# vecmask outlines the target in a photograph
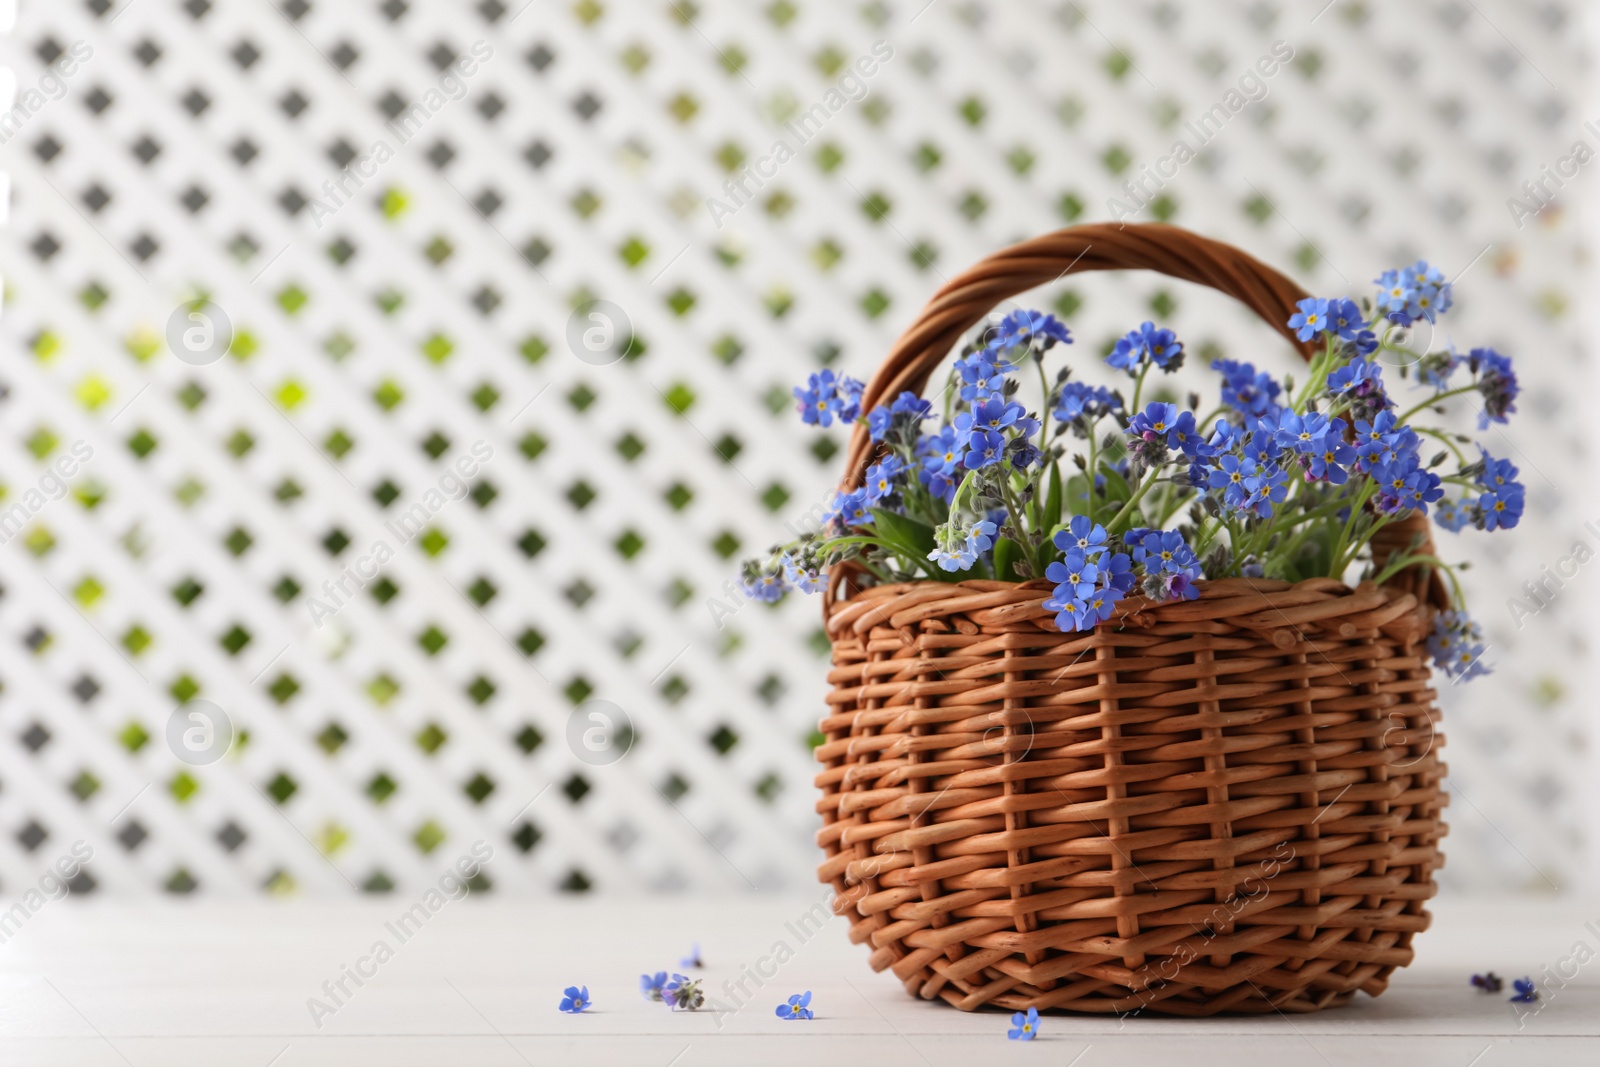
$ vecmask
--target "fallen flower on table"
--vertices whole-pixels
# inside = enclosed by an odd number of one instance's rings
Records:
[[[1039,1023],[1039,1014],[1037,1008],[1031,1006],[1026,1013],[1018,1012],[1013,1015],[1011,1020],[1013,1028],[1008,1032],[1008,1040],[1032,1040],[1037,1036]]]
[[[704,965],[699,944],[695,942],[689,955],[680,961],[680,965],[689,968],[703,968]]]
[[[1525,1003],[1533,1002],[1539,1000],[1539,995],[1531,978],[1526,977],[1521,979],[1514,980],[1513,986],[1517,993],[1509,998],[1512,1002]]]
[[[585,1011],[590,1005],[589,993],[586,986],[569,986],[564,991],[564,997],[560,1003],[559,1010],[566,1013],[576,1014]]]
[[[644,974],[640,977],[640,993],[648,999],[655,1001],[663,1001],[663,989],[667,980],[667,973],[658,971],[654,975]]]
[[[812,992],[808,990],[804,994],[790,996],[787,1003],[778,1005],[775,1010],[777,1017],[791,1020],[796,1019],[809,1020],[813,1018],[813,1013],[808,1006],[812,998]]]
[[[1503,987],[1503,980],[1491,971],[1481,975],[1473,975],[1470,981],[1471,985],[1486,993],[1499,993]]]
[[[671,1006],[673,1010],[698,1010],[705,1002],[705,997],[701,987],[701,982],[676,973],[671,976],[671,981],[663,988],[662,999]]]

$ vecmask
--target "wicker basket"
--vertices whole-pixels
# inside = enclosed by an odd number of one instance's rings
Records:
[[[1393,970],[1412,961],[1411,937],[1427,927],[1444,826],[1436,707],[1424,641],[1445,596],[1436,576],[1412,568],[1387,586],[1235,579],[1201,582],[1198,601],[1161,603],[1133,596],[1092,633],[1060,633],[1043,582],[919,582],[862,589],[847,568],[836,568],[824,611],[834,656],[821,746],[822,881],[831,884],[854,941],[869,944],[873,969],[891,968],[911,993],[964,1008],[1053,1009],[1106,1013],[1310,1012],[1383,991]],[[1003,250],[941,288],[896,345],[864,394],[863,411],[907,389],[920,391],[953,344],[999,302],[1070,272],[1147,268],[1234,295],[1295,343],[1284,324],[1304,293],[1287,278],[1231,247],[1172,227],[1095,225],[1068,229]],[[1380,558],[1427,535],[1425,523],[1387,528],[1374,550]],[[874,446],[857,427],[842,488],[858,486]]]

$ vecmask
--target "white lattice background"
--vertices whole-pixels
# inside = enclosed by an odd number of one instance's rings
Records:
[[[1517,537],[1465,533],[1449,550],[1466,558],[1497,674],[1446,696],[1454,800],[1446,881],[1474,888],[1565,887],[1590,861],[1586,572],[1519,630],[1503,603],[1599,520],[1587,489],[1587,247],[1576,209],[1600,188],[1586,169],[1537,220],[1518,230],[1504,202],[1587,134],[1582,11],[1560,3],[912,3],[353,0],[43,0],[25,5],[5,57],[25,95],[62,58],[91,50],[4,141],[14,203],[0,261],[7,284],[0,386],[0,511],[27,500],[47,468],[81,441],[93,456],[0,552],[0,892],[10,897],[80,838],[95,849],[78,890],[334,894],[420,887],[481,838],[496,849],[482,882],[501,892],[805,886],[816,862],[809,744],[825,685],[815,602],[719,610],[739,556],[765,548],[825,496],[843,437],[804,430],[791,415],[787,387],[824,363],[862,377],[943,277],[1008,242],[1071,221],[1107,218],[1109,201],[1280,40],[1296,57],[1142,212],[1235,241],[1329,296],[1364,292],[1379,270],[1424,255],[1459,280],[1450,336],[1520,356],[1521,416],[1496,440],[1524,467],[1531,511]],[[1087,351],[1146,317],[1278,370],[1288,351],[1221,298],[1150,276],[1093,277],[1058,284],[1036,298],[1066,316]],[[192,697],[222,707],[239,735],[221,762],[191,766],[166,744],[168,716]],[[163,342],[173,309],[203,296],[232,322],[232,351],[209,366],[178,361]],[[623,309],[635,340],[619,362],[577,359],[567,340],[572,309],[597,298]],[[567,739],[573,709],[598,698],[623,709],[635,734],[626,758],[601,766]],[[408,544],[387,528],[477,446],[493,450],[465,499],[446,500]],[[878,41],[885,59],[806,144],[782,123],[820,102]],[[321,591],[384,540],[397,554],[337,603]],[[418,102],[426,119],[403,140],[388,120]],[[758,167],[742,207],[724,187],[745,166]],[[323,189],[382,145],[366,179]],[[314,626],[309,597],[341,607]],[[781,139],[795,158],[764,162]]]

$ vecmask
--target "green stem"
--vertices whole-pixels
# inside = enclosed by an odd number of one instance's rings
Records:
[[[1324,518],[1336,514],[1347,502],[1343,497],[1331,502],[1304,512],[1290,520],[1286,520],[1280,523],[1274,523],[1274,529],[1288,529],[1316,519]]]
[[[1264,520],[1256,528],[1242,533],[1238,541],[1240,558],[1253,555],[1259,558],[1264,557],[1265,546],[1275,529],[1275,524]]]
[[[1373,578],[1375,584],[1381,585],[1403,570],[1420,565],[1435,567],[1444,573],[1452,588],[1456,602],[1460,604],[1464,599],[1463,593],[1453,567],[1435,556],[1428,554],[1411,555],[1402,553],[1391,559],[1386,567]]]
[[[953,520],[966,496],[969,494],[971,487],[976,483],[977,469],[969,469],[953,495],[949,507],[949,514]]]
[[[1463,453],[1449,435],[1433,429],[1421,427],[1412,427],[1416,432],[1436,438],[1445,444],[1454,454],[1463,467],[1469,465]]]
[[[898,558],[912,558],[906,556],[904,549],[891,544],[879,538],[862,535],[851,535],[827,540],[818,547],[819,553],[829,554],[837,548],[855,544],[869,545],[881,548]],[[913,558],[912,563],[937,576],[938,572],[932,561],[924,558]]]
[[[938,509],[942,506],[942,502],[935,499],[921,483],[919,478],[913,477],[908,480],[903,491],[906,514],[931,526],[938,526],[944,522],[946,517],[939,514]],[[915,471],[915,466],[913,462],[908,464],[908,469]]]
[[[1227,410],[1227,405],[1219,405],[1206,415],[1197,425],[1197,433],[1204,438],[1206,428],[1215,419]]]
[[[1155,484],[1157,480],[1152,471],[1140,484],[1134,491],[1129,499],[1105,526],[1108,533],[1115,533],[1122,532],[1116,528],[1130,512],[1134,510],[1139,501]]]
[[[1310,527],[1302,527],[1294,533],[1280,551],[1280,557],[1286,561],[1293,561],[1300,548],[1311,535],[1314,530]]]
[[[1418,412],[1434,406],[1451,397],[1477,391],[1479,387],[1475,384],[1443,392],[1413,407],[1397,418],[1396,422],[1398,426],[1408,423],[1412,415]]]
[[[1220,519],[1208,515],[1197,531],[1193,548],[1197,556],[1203,559],[1216,537],[1223,527]]]
[[[1095,481],[1098,467],[1096,423],[1091,423],[1089,427],[1086,502],[1087,511],[1093,521],[1096,516],[1095,501]]]
[[[1343,552],[1335,557],[1335,577],[1340,578],[1357,557],[1362,549],[1370,543],[1375,534],[1394,520],[1386,517],[1380,517],[1356,537]]]
[[[1238,528],[1231,519],[1223,518],[1218,532],[1225,528],[1229,538],[1229,545],[1232,550],[1231,554],[1233,563],[1233,569],[1236,573],[1240,571],[1242,562],[1245,558],[1245,554],[1237,550],[1241,542],[1242,537]]]
[[[1020,504],[1010,483],[1009,477],[1004,477],[1000,483],[1003,498],[1015,532],[1018,543],[1031,546],[1031,541],[1028,529],[1022,522],[1019,509]]]
[[[877,578],[880,583],[885,584],[892,584],[893,580],[889,574],[881,569],[875,566],[862,557],[856,557],[855,563],[867,570]]]
[[[1342,560],[1356,523],[1363,512],[1364,505],[1375,485],[1369,477],[1365,479],[1353,498],[1349,500],[1350,513],[1343,527],[1332,557],[1335,569],[1331,577],[1340,578],[1343,573]]]
[[[1145,378],[1154,362],[1145,362],[1136,378],[1131,407],[1128,413],[1130,418],[1140,411],[1140,400]]]
[[[1174,483],[1170,483],[1163,490],[1160,510],[1160,525],[1164,528],[1172,518],[1191,499]]]
[[[1039,444],[1042,449],[1049,440],[1048,432],[1051,413],[1051,393],[1041,359],[1035,360],[1041,387],[1042,398],[1041,405],[1041,427],[1039,433]]]
[[[1334,356],[1333,338],[1330,334],[1325,341],[1324,351],[1312,361],[1306,382],[1299,397],[1293,404],[1293,410],[1298,414],[1304,413],[1312,396],[1320,389],[1333,368]]]

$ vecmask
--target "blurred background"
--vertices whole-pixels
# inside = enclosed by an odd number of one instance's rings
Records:
[[[1556,893],[1595,883],[1591,566],[1579,565],[1534,613],[1523,587],[1600,537],[1593,477],[1589,206],[1600,193],[1585,4],[1470,0],[1379,5],[1346,0],[1235,3],[432,0],[43,0],[24,4],[3,48],[16,96],[0,127],[11,209],[0,249],[5,288],[0,390],[0,895],[8,901],[80,842],[92,850],[72,889],[100,894],[303,895],[416,892],[481,841],[494,849],[476,887],[517,894],[805,889],[815,870],[812,737],[825,692],[826,650],[815,600],[752,606],[732,591],[739,559],[791,535],[839,477],[843,434],[801,427],[788,390],[820,366],[864,378],[941,281],[1005,244],[1075,221],[1166,220],[1236,243],[1323,295],[1366,295],[1380,270],[1426,257],[1456,283],[1436,344],[1491,345],[1518,358],[1520,415],[1491,435],[1529,484],[1529,513],[1515,535],[1440,534],[1446,555],[1472,562],[1467,590],[1490,641],[1491,678],[1443,689],[1452,797],[1444,891]],[[1152,275],[1067,277],[1023,301],[1066,318],[1082,361],[1146,317],[1175,328],[1192,351],[1290,371],[1291,350],[1226,298]],[[1199,357],[1184,385],[1215,389]],[[1163,165],[1180,137],[1198,157]],[[1228,119],[1190,131],[1219,102]]]

